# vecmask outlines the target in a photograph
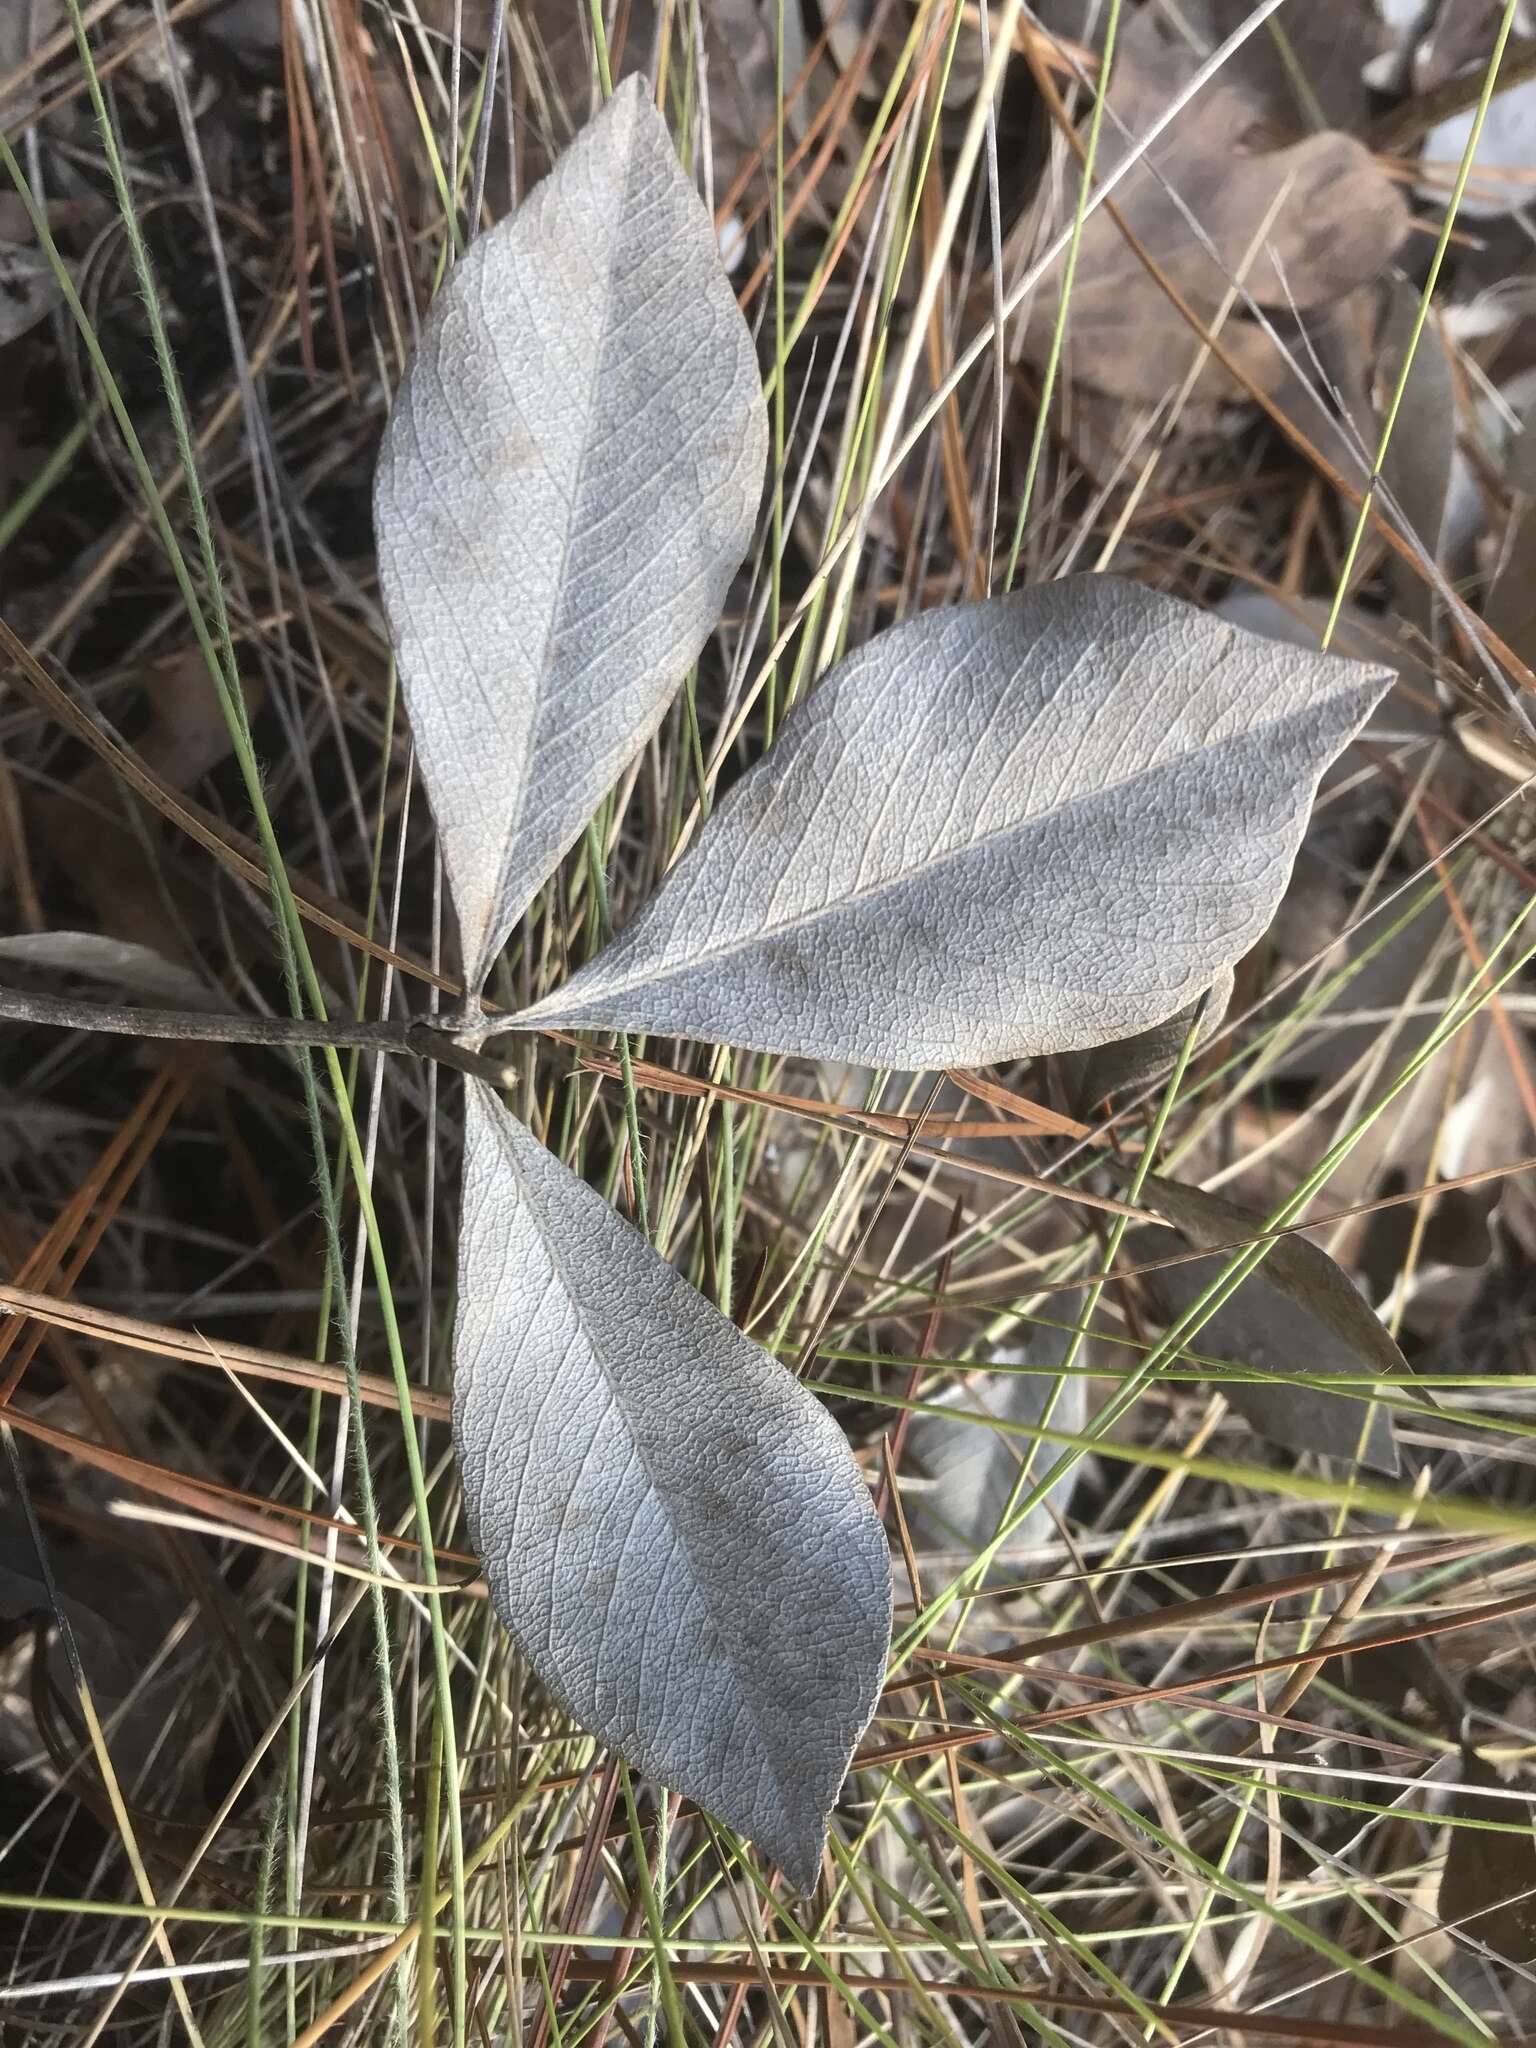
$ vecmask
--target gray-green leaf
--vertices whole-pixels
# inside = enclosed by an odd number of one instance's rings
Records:
[[[1409,1366],[1393,1338],[1336,1263],[1312,1241],[1295,1235],[1276,1239],[1257,1269],[1204,1325],[1192,1344],[1202,1354],[1282,1374],[1407,1377]],[[1295,1451],[1330,1455],[1395,1474],[1400,1461],[1388,1411],[1369,1410],[1365,1400],[1277,1381],[1274,1387],[1255,1382],[1223,1384],[1229,1399],[1250,1424],[1268,1439]],[[1148,1174],[1139,1199],[1197,1248],[1230,1247],[1254,1239],[1266,1229],[1265,1217],[1205,1190]],[[1217,1256],[1148,1275],[1151,1290],[1174,1318],[1193,1306],[1218,1277],[1224,1261]],[[1149,1255],[1160,1256],[1160,1248],[1148,1243]]]
[[[627,80],[510,220],[477,239],[441,289],[385,432],[374,495],[380,578],[416,744],[458,916],[468,985],[477,991],[518,917],[651,733],[716,623],[731,579],[749,544],[767,461],[766,417],[751,339],[719,261],[712,225],[639,78]]]
[[[916,618],[884,633],[842,663],[788,719],[777,745],[730,791],[651,903],[611,945],[517,1023],[656,1031],[783,1053],[905,1068],[972,1066],[1089,1046],[1151,1028],[1186,1007],[1267,927],[1288,877],[1318,779],[1388,686],[1389,672],[1264,641],[1169,597],[1114,578],[1087,575]]]
[[[471,1532],[498,1613],[557,1701],[616,1752],[754,1839],[802,1890],[815,1882],[827,1817],[882,1682],[893,1601],[887,1546],[868,1491],[838,1426],[784,1366],[733,1327],[587,1185],[561,1165],[481,1082],[467,1083],[464,1194],[455,1339],[454,1430]]]

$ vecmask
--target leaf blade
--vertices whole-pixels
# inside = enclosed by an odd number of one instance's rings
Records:
[[[1296,1369],[1315,1375],[1379,1372],[1386,1378],[1407,1377],[1410,1369],[1395,1340],[1333,1259],[1309,1239],[1292,1234],[1273,1241],[1261,1265],[1207,1321],[1197,1342],[1203,1349],[1255,1367],[1273,1364],[1276,1351],[1295,1357]],[[1253,1382],[1232,1382],[1223,1391],[1258,1432],[1295,1451],[1325,1453],[1396,1475],[1400,1462],[1390,1413],[1378,1408],[1368,1417],[1362,1401],[1277,1382],[1273,1388]],[[1150,1173],[1142,1182],[1141,1199],[1196,1248],[1214,1250],[1260,1236],[1267,1226],[1264,1216],[1198,1187]],[[1167,1268],[1148,1277],[1173,1316],[1180,1315],[1202,1296],[1220,1271],[1220,1259]]]
[[[412,725],[460,922],[467,981],[476,992],[519,916],[653,730],[710,633],[751,537],[767,456],[766,413],[751,339],[719,262],[712,225],[639,78],[624,83],[512,217],[474,242],[440,291],[384,432],[374,493],[380,579]]]
[[[1151,1028],[1188,1004],[1266,928],[1288,876],[1318,777],[1389,685],[1390,673],[1276,647],[1172,599],[1113,578],[1085,576],[913,619],[884,633],[839,665],[787,722],[775,748],[734,786],[647,908],[594,961],[512,1023],[657,1031],[792,1055],[907,1068],[974,1066],[1085,1047]]]
[[[479,1081],[466,1086],[466,1157],[455,1354],[454,1431],[470,1524],[497,1612],[561,1705],[621,1755],[756,1839],[802,1890],[814,1883],[826,1819],[883,1681],[892,1600],[887,1544],[864,1482],[837,1425],[784,1367],[725,1320],[592,1189],[569,1173]]]

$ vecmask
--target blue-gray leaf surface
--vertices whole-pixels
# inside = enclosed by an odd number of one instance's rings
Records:
[[[783,1053],[903,1068],[969,1066],[1091,1046],[1149,1029],[1185,1008],[1264,932],[1287,881],[1319,777],[1389,685],[1391,672],[1265,641],[1170,597],[1109,577],[1077,576],[1010,596],[921,615],[880,635],[837,667],[789,717],[774,748],[732,788],[651,902],[596,958],[516,1023],[661,1032]]]
[[[380,578],[415,740],[458,915],[467,985],[477,992],[517,919],[650,734],[716,624],[732,576],[748,548],[767,461],[766,415],[751,339],[720,264],[712,225],[639,78],[623,84],[512,217],[478,239],[446,279],[397,397],[380,454],[374,499]]]
[[[466,1085],[466,1146],[454,1374],[454,1429],[470,1527],[496,1610],[556,1699],[615,1751],[759,1843],[802,1891],[815,1882],[827,1816],[883,1681],[892,1599],[887,1546],[867,1488],[837,1425],[784,1366],[730,1324],[591,1189],[560,1164],[481,1082]]]

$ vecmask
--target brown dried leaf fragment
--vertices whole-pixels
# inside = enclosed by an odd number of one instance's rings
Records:
[[[1257,110],[1238,92],[1217,83],[1200,91],[1114,195],[1113,207],[1168,280],[1204,319],[1215,315],[1237,275],[1261,307],[1315,309],[1330,306],[1382,271],[1408,231],[1408,209],[1401,194],[1366,148],[1349,136],[1330,130],[1277,148],[1259,128]],[[1068,316],[1069,358],[1077,376],[1124,400],[1159,401],[1188,374],[1201,343],[1138,258],[1107,206],[1085,223]],[[1194,65],[1188,54],[1163,46],[1144,16],[1123,33],[1111,70],[1109,101],[1096,170],[1100,179],[1112,172],[1187,84]],[[1266,389],[1284,367],[1268,338],[1239,315],[1223,330],[1223,344]],[[1042,297],[1034,335],[1043,349],[1059,306],[1060,274]],[[1238,395],[1230,376],[1213,360],[1202,369],[1199,388],[1208,395]],[[1077,196],[1079,172],[1069,165],[1062,217],[1070,220]]]

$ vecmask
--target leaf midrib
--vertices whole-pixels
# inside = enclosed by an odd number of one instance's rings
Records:
[[[587,982],[606,956],[600,953],[589,966],[519,1016],[532,1020],[562,1016],[562,1000],[577,991],[585,999],[605,999],[734,957],[786,933],[811,929],[852,907],[907,888],[968,859],[998,841],[1021,836],[1042,823],[1069,816],[1084,805],[1106,801],[1137,784],[1173,773],[1186,762],[1206,755],[1215,758],[1227,741],[1214,746],[1181,752],[1156,765],[1102,785],[1062,803],[1011,821],[904,871],[777,923],[759,925],[740,937],[682,955],[664,974],[655,966],[603,982]],[[1240,738],[1259,741],[1302,714],[1291,713],[1247,728]],[[632,934],[636,939],[645,931],[645,912],[612,943],[612,952],[621,954]],[[1349,694],[1373,695],[1362,685],[1358,691],[1335,692],[1321,702],[1329,703]],[[1313,779],[1313,790],[1326,761]]]
[[[570,1274],[557,1242],[544,1225],[538,1201],[530,1189],[514,1152],[505,1135],[497,1129],[496,1143],[523,1195],[524,1206],[610,1392],[611,1398],[624,1420],[625,1432],[646,1475],[647,1486],[658,1503],[678,1549],[687,1560],[689,1574],[722,1641],[731,1644],[730,1664],[737,1695],[747,1711],[784,1817],[793,1828],[794,1807],[787,1797],[775,1756],[755,1707],[750,1686],[744,1683],[737,1651],[737,1634],[712,1600],[707,1575],[700,1572],[687,1537],[674,1518],[665,1489],[658,1483],[627,1401]],[[615,1213],[611,1212],[620,1227],[629,1227]]]
[[[580,414],[583,425],[582,443],[572,481],[557,571],[552,583],[553,606],[542,633],[530,713],[529,736],[497,876],[494,914],[497,925],[505,921],[504,906],[512,892],[509,886],[525,831],[541,704],[545,699],[549,665],[549,650],[558,638],[557,624],[564,603],[571,552],[581,525],[580,510],[588,465],[594,442],[591,426],[597,395],[602,386],[614,298],[613,282],[618,260],[618,236],[611,232],[605,237],[601,319],[592,353],[592,367]],[[623,174],[623,191],[615,218],[627,222],[630,189],[638,154],[639,123],[632,125]],[[546,878],[541,874],[529,884],[530,894]],[[558,194],[562,210],[567,210],[564,194]]]

